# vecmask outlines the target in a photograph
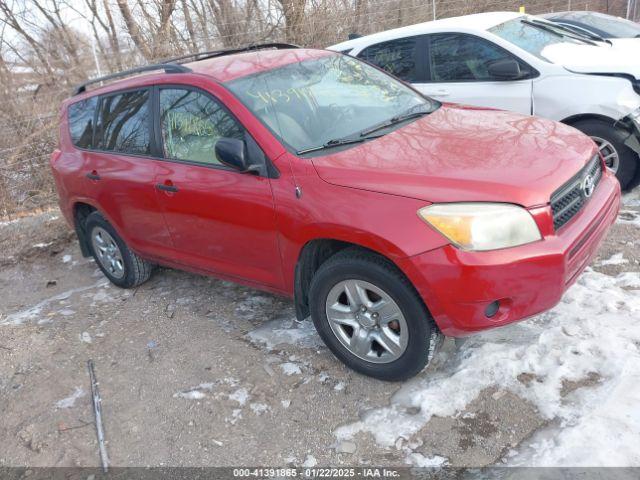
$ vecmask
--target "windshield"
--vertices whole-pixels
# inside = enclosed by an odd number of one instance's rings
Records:
[[[582,23],[586,26],[592,27],[605,33],[608,38],[632,38],[640,35],[640,25],[631,21],[622,18],[606,15],[598,14],[590,12],[583,13],[574,13],[570,16],[560,16],[557,18],[560,22],[564,19]]]
[[[550,46],[561,43],[584,44],[582,41],[566,36],[559,32],[548,30],[541,26],[535,26],[529,23],[527,17],[521,17],[503,23],[489,29],[490,32],[510,42],[542,60],[552,63],[549,59],[544,56],[544,49]]]
[[[226,86],[285,144],[297,152],[328,144],[333,145],[337,144],[336,140],[359,134],[374,126],[417,109],[429,112],[437,108],[438,103],[425,98],[394,78],[367,64],[348,56],[331,54],[325,57],[295,63],[228,82]]]

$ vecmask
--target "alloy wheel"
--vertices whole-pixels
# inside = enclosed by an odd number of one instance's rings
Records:
[[[372,363],[390,363],[400,358],[407,348],[409,336],[407,323],[400,308],[390,295],[380,288],[368,282],[354,279],[340,281],[330,291],[326,300],[326,314],[331,329],[342,345],[350,352],[359,358]]]
[[[93,249],[101,266],[108,271],[110,275],[117,279],[122,278],[125,274],[122,256],[120,249],[112,236],[104,229],[100,227],[94,227],[91,238]]]

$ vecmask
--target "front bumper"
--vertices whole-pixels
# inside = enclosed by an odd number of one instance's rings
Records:
[[[400,260],[398,264],[412,282],[425,302],[439,327],[445,335],[460,336],[518,321],[552,308],[592,260],[611,225],[616,219],[620,203],[620,185],[613,175],[605,173],[591,199],[575,217],[556,234],[544,219],[551,219],[550,206],[543,207],[533,212],[543,235],[543,240],[518,247],[486,252],[467,252],[450,245]],[[501,303],[498,310],[491,318],[485,314],[486,308],[497,299]]]

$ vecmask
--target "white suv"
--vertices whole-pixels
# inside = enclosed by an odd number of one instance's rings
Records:
[[[492,12],[439,20],[396,29],[350,40],[328,48],[361,58],[386,70],[412,84],[422,93],[440,100],[509,110],[531,115],[537,115],[567,123],[589,135],[598,144],[608,166],[615,172],[623,187],[629,188],[640,181],[640,59],[636,47],[613,46],[608,42],[588,39],[538,17],[508,12]],[[538,125],[532,122],[531,129],[538,129]]]

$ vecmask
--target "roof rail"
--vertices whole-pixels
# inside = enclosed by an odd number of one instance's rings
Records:
[[[86,87],[93,84],[105,81],[123,77],[131,75],[150,71],[163,70],[167,73],[187,73],[192,71],[189,68],[178,64],[165,62],[165,63],[147,65],[126,70],[90,80],[76,87],[73,95],[77,95],[86,91]]]
[[[198,61],[211,58],[227,55],[263,49],[295,49],[300,48],[298,45],[274,42],[274,43],[253,44],[245,47],[193,53],[171,58],[163,61],[163,63],[176,63],[191,59],[194,61]]]

